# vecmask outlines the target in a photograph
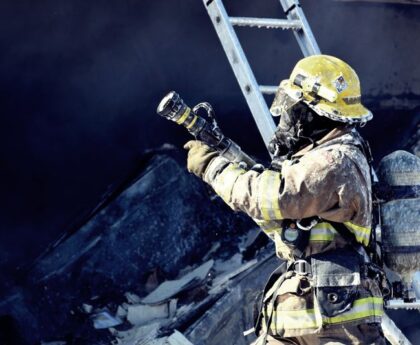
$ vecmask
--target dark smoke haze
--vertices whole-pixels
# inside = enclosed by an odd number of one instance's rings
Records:
[[[263,158],[267,157],[251,116],[202,3],[196,0],[147,1],[143,0],[71,1],[56,0],[32,1],[2,0],[0,4],[0,62],[1,164],[2,174],[0,258],[0,269],[11,278],[17,266],[27,264],[72,224],[75,218],[94,205],[110,184],[118,182],[130,173],[144,150],[168,142],[179,146],[189,138],[183,130],[155,115],[155,108],[161,97],[171,89],[177,90],[192,105],[205,99],[214,105],[224,131],[250,152]],[[414,132],[415,109],[420,103],[419,57],[420,7],[399,5],[343,3],[328,0],[306,1],[302,3],[322,51],[339,57],[350,63],[359,74],[368,104],[376,114],[375,120],[365,131],[377,157],[404,145],[409,135]],[[239,33],[258,80],[264,84],[276,84],[288,75],[294,64],[301,56],[292,34],[288,32],[240,29]],[[275,1],[261,1],[241,0],[228,7],[230,14],[248,16],[281,16],[280,5]]]

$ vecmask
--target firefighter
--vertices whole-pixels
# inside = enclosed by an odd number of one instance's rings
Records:
[[[264,292],[264,300],[256,326],[257,344],[386,344],[380,326],[383,309],[383,301],[378,282],[372,272],[367,250],[371,240],[371,215],[372,211],[370,166],[368,162],[366,145],[355,128],[372,119],[372,113],[361,104],[360,82],[354,70],[340,59],[325,55],[314,55],[300,60],[292,71],[290,78],[281,82],[270,110],[273,116],[281,116],[269,148],[274,155],[273,165],[262,171],[231,162],[200,141],[190,141],[184,146],[188,151],[188,170],[204,180],[235,211],[242,211],[249,215],[274,242],[277,256],[286,261],[271,278]]]

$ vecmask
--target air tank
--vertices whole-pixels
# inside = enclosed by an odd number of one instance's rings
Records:
[[[378,195],[382,201],[380,204],[381,210],[381,220],[383,252],[385,263],[389,268],[400,275],[404,283],[411,285],[413,275],[416,271],[420,271],[420,164],[420,158],[406,151],[398,150],[384,157],[381,161],[378,167],[379,191]]]

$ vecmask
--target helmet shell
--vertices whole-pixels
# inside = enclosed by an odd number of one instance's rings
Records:
[[[301,101],[303,101],[319,115],[327,117],[335,121],[350,123],[360,123],[370,121],[373,116],[371,112],[361,104],[361,91],[359,78],[354,70],[345,62],[335,57],[326,55],[313,55],[302,59],[297,63],[291,74],[290,78],[281,82],[271,109],[272,115],[279,115],[279,109],[284,108],[284,104],[292,104]],[[283,101],[285,96],[291,99],[287,102]],[[280,103],[282,107],[277,107]]]

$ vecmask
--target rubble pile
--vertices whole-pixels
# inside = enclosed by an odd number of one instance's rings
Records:
[[[1,296],[0,304],[0,344],[37,344],[41,341],[64,341],[68,344],[108,344],[113,337],[106,327],[114,327],[127,317],[123,315],[124,302],[131,303],[130,318],[134,323],[140,322],[135,304],[123,295],[128,291],[143,297],[165,279],[175,284],[176,276],[183,277],[181,269],[210,260],[212,253],[221,252],[221,259],[231,255],[238,243],[238,235],[242,234],[255,225],[245,217],[234,213],[219,199],[210,197],[206,186],[198,179],[188,173],[184,166],[185,157],[172,148],[165,148],[145,157],[141,170],[134,179],[100,207],[79,229],[51,248],[48,253],[39,259],[16,288],[7,296]],[[203,280],[202,276],[194,276],[187,286],[178,287],[183,291],[192,287]],[[162,315],[166,310],[151,308],[147,311]],[[92,325],[92,314],[96,314],[96,322]],[[119,305],[121,314],[116,314]]]
[[[218,250],[221,246],[215,246],[205,255],[201,264],[184,268],[176,279],[165,280],[153,288],[149,287],[150,292],[143,296],[130,292],[124,293],[125,301],[119,305],[108,306],[97,310],[87,303],[81,306],[89,316],[94,329],[107,329],[113,339],[109,339],[111,345],[160,345],[221,344],[226,337],[236,337],[235,344],[247,344],[248,342],[242,334],[246,327],[252,327],[253,319],[253,307],[257,295],[269,274],[280,263],[271,255],[272,249],[256,251],[257,258],[244,261],[243,256],[255,241],[250,242],[249,238],[256,239],[257,229],[252,229],[248,234],[243,236],[237,251],[230,258],[222,259],[224,253]]]
[[[136,178],[112,198],[102,205],[81,228],[57,244],[34,264],[23,282],[0,301],[0,344],[27,345],[213,345],[227,344],[244,345],[251,343],[253,336],[244,337],[243,332],[253,326],[255,302],[270,274],[281,263],[274,256],[274,247],[248,218],[234,213],[219,199],[210,196],[204,184],[186,171],[173,149],[166,149],[151,155]],[[404,321],[408,331],[414,334],[416,328],[406,322],[418,322],[418,317],[401,318],[402,312],[396,310],[395,318]]]

